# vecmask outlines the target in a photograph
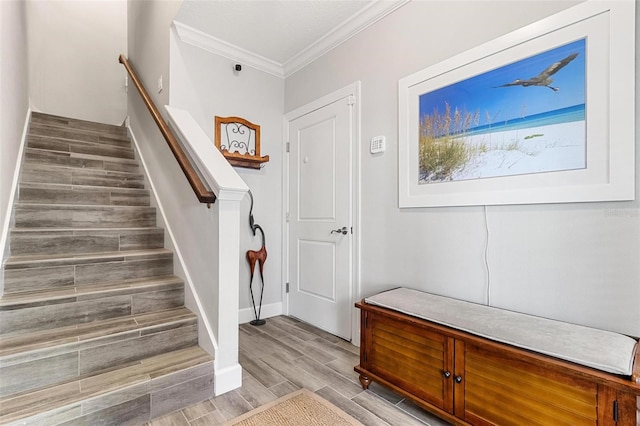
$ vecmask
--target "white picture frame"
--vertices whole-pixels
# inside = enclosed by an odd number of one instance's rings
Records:
[[[635,196],[635,8],[633,0],[604,2],[585,2],[410,75],[399,81],[399,130],[398,134],[399,174],[399,208],[483,205],[590,202],[632,200]],[[586,85],[585,97],[586,135],[586,167],[578,169],[425,183],[420,181],[418,157],[420,111],[419,100],[421,95],[454,84],[562,45],[583,38],[587,40],[585,65]],[[547,90],[541,86],[533,90]]]

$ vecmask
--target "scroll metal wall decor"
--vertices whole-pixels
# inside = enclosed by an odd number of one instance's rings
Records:
[[[252,123],[240,117],[223,117],[215,116],[215,143],[217,147],[232,166],[259,169],[262,164],[269,161],[269,156],[260,156],[260,126]]]

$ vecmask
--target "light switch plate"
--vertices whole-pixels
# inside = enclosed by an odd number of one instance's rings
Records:
[[[370,144],[370,151],[372,154],[384,152],[386,148],[386,140],[385,136],[375,136],[377,137],[372,138]]]

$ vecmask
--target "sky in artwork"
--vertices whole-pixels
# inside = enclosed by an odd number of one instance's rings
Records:
[[[456,109],[472,113],[478,112],[480,121],[478,125],[503,123],[514,118],[521,118],[585,103],[586,39],[581,39],[500,67],[484,73],[421,95],[419,99],[420,118],[437,110],[441,115],[445,110],[445,103],[449,104],[452,111]],[[520,85],[501,87],[518,79],[527,80],[537,76],[550,66],[574,53],[579,54],[565,66],[550,77],[554,81],[549,85],[558,88],[557,92],[545,86],[534,86],[524,87]]]

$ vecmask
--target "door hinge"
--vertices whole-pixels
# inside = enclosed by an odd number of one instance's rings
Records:
[[[291,152],[290,151],[290,143],[288,142],[286,142],[286,144],[285,148],[287,153]]]
[[[349,95],[347,102],[348,105],[350,106],[355,104],[356,103],[356,99],[354,95]]]
[[[612,412],[613,416],[613,420],[617,423],[619,420],[619,419],[618,401],[614,400],[613,403],[613,408]]]
[[[285,292],[288,294],[290,290],[290,284],[291,283],[287,282],[285,288]]]
[[[286,214],[286,223],[289,223],[290,221],[290,214],[288,211]]]

